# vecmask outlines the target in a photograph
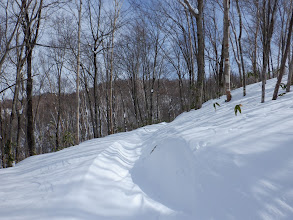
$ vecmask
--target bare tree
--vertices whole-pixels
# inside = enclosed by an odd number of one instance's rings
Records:
[[[273,97],[273,98],[271,99],[276,100],[278,96],[278,91],[284,74],[286,61],[288,56],[289,49],[291,45],[291,39],[293,23],[293,10],[292,12],[289,27],[287,37],[287,39],[285,51],[282,57],[280,69],[280,72],[278,76],[277,82],[275,86]]]
[[[17,150],[16,155],[16,159],[14,156],[12,144],[12,136],[13,136],[12,132],[14,128],[14,124],[16,116],[17,116],[18,106],[19,92],[21,84],[21,72],[25,62],[26,58],[26,56],[23,57],[24,44],[23,43],[19,44],[19,34],[20,36],[19,30],[17,30],[16,37],[16,63],[15,61],[16,67],[16,76],[14,90],[12,104],[9,123],[10,124],[7,135],[6,148],[8,160],[7,161],[7,166],[10,167],[12,166],[14,161],[19,159],[18,150],[19,147],[18,142],[16,146]],[[20,126],[18,123],[18,127]]]
[[[239,0],[236,0],[237,14],[238,12],[239,22],[239,35],[238,37],[239,51],[241,62],[241,67],[243,78],[243,84],[242,82],[243,90],[243,96],[246,96],[246,76],[244,62],[243,56],[242,43],[242,31],[243,27],[242,18],[241,12],[239,4]],[[240,73],[241,75],[241,70]]]
[[[65,57],[65,49],[60,47],[60,49],[55,49],[52,51],[52,55],[51,55],[54,62],[55,69],[57,81],[57,96],[56,94],[57,102],[57,106],[56,111],[57,116],[55,120],[55,149],[53,149],[57,151],[61,149],[62,149],[62,144],[60,140],[61,132],[62,103],[62,83],[61,85],[62,80],[62,76],[65,60],[64,55]],[[56,44],[62,46],[62,42],[58,41],[60,42],[53,43],[51,44]],[[60,29],[58,30],[58,33],[60,33]],[[60,28],[60,24],[59,27]]]
[[[267,1],[263,1],[262,14],[261,23],[263,50],[263,63],[261,76],[262,82],[262,88],[261,103],[265,103],[265,91],[266,77],[269,58],[269,56],[271,41],[273,33],[275,20],[275,14],[277,9],[277,5],[279,0],[271,0]]]
[[[123,3],[118,0],[114,0],[114,14],[112,22],[112,29],[110,46],[111,48],[110,56],[109,77],[108,97],[108,108],[107,112],[108,120],[108,134],[112,134],[114,133],[113,116],[113,74],[114,68],[113,64],[114,60],[114,56],[115,32],[117,28],[117,21],[119,17],[120,11]]]
[[[203,11],[204,7],[204,1],[202,0],[197,0],[198,4],[196,9],[192,6],[188,0],[184,0],[184,3],[180,0],[179,1],[183,6],[189,10],[192,15],[196,18],[197,30],[197,43],[198,47],[197,58],[198,74],[197,79],[196,94],[195,109],[198,109],[202,107],[203,97],[203,91],[205,72],[205,63],[204,59],[205,55],[205,50],[204,29],[203,23],[204,15]]]
[[[80,47],[81,29],[81,18],[82,4],[82,0],[79,1],[78,18],[78,44],[77,59],[76,78],[76,101],[77,105],[76,112],[76,145],[78,145],[80,141],[80,127],[79,123],[80,107],[79,86],[80,64]]]
[[[248,22],[243,27],[246,33],[246,42],[247,40],[246,47],[246,51],[248,54],[251,61],[251,71],[249,75],[248,74],[248,79],[251,78],[249,77],[254,78],[254,82],[258,82],[260,79],[260,74],[258,62],[258,55],[260,50],[259,43],[259,37],[260,27],[261,17],[260,4],[259,0],[251,0],[253,1],[248,1],[247,4],[244,4],[246,11],[252,19]]]
[[[93,52],[93,66],[94,70],[93,81],[93,85],[94,101],[93,99],[94,105],[94,111],[91,110],[91,103],[90,106],[90,110],[92,115],[93,121],[92,119],[94,137],[98,137],[101,136],[101,123],[100,119],[101,115],[100,106],[100,95],[102,94],[98,94],[98,52],[103,49],[100,49],[105,34],[101,29],[102,17],[101,19],[102,4],[102,0],[98,1],[97,9],[94,5],[92,9],[92,4],[90,0],[88,2],[89,19],[90,23],[90,25],[91,35],[94,42],[92,50]],[[90,103],[91,101],[90,96],[89,99]],[[94,15],[93,12],[97,12]]]
[[[22,22],[22,26],[25,38],[25,44],[27,71],[27,84],[26,88],[27,104],[27,110],[26,114],[27,118],[27,142],[29,155],[31,156],[36,154],[36,150],[34,132],[33,106],[33,85],[32,70],[32,66],[33,50],[36,44],[39,33],[41,19],[41,15],[43,6],[43,0],[22,0],[23,9],[24,9]]]
[[[207,42],[206,40],[207,47],[206,45],[207,57],[209,62],[209,66],[213,75],[213,80],[215,80],[216,84],[216,88],[212,89],[213,88],[209,88],[210,92],[213,93],[214,97],[212,98],[219,97],[224,94],[223,73],[223,63],[224,65],[223,58],[223,48],[224,50],[223,43],[223,38],[222,33],[218,27],[218,22],[216,10],[217,4],[217,2],[212,2],[209,8],[209,10],[213,12],[208,14],[210,15],[205,19],[206,26],[210,28],[206,28],[206,36]]]

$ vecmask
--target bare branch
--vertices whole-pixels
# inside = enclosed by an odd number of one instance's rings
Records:
[[[195,17],[196,17],[200,14],[199,13],[198,9],[193,7],[190,3],[189,0],[182,0],[185,2],[183,2],[180,0],[178,0],[180,4],[184,6],[187,10],[189,10],[191,14]]]

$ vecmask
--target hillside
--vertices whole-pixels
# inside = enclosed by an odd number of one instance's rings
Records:
[[[202,109],[182,114],[172,122],[148,126],[129,132],[116,134],[103,138],[91,140],[55,153],[41,155],[28,158],[11,168],[0,170],[0,220],[33,219],[87,219],[168,220],[245,219],[293,219],[293,91],[280,97],[275,101],[271,100],[275,79],[267,81],[266,103],[260,104],[261,84],[254,84],[247,87],[248,95],[242,98],[242,88],[232,91],[232,102],[225,103],[224,98],[208,101]],[[242,113],[234,114],[234,106],[242,104]],[[216,101],[220,104],[215,111],[213,105]]]

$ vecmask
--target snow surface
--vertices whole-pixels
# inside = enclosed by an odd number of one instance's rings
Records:
[[[117,134],[102,138],[88,141],[76,146],[54,153],[31,157],[21,162],[14,167],[0,170],[0,220],[27,219],[66,219],[80,219],[106,220],[111,219],[144,220],[218,220],[234,219],[238,220],[257,219],[266,220],[293,219],[293,93],[286,94],[275,101],[271,100],[276,78],[267,82],[266,103],[260,104],[261,84],[247,86],[248,95],[242,98],[242,89],[232,90],[233,100],[226,104],[223,98],[205,103],[202,109],[182,114],[171,123],[165,123],[144,127],[131,132]],[[242,114],[234,115],[234,106],[242,103]],[[215,112],[213,105],[216,101],[221,105]]]

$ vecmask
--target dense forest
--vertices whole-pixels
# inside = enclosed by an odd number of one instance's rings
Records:
[[[245,85],[261,81],[262,87],[259,102],[265,102],[265,85],[267,79],[278,77],[273,99],[288,92],[292,83],[293,61],[292,31],[293,21],[293,0],[106,0],[1,0],[0,6],[0,168],[6,168],[32,155],[57,151],[84,141],[164,121],[169,122],[182,112],[200,108],[205,101],[226,95],[226,101],[233,99],[230,93],[231,89],[243,87],[243,97],[247,92]],[[282,83],[283,74],[288,74],[288,84]]]

